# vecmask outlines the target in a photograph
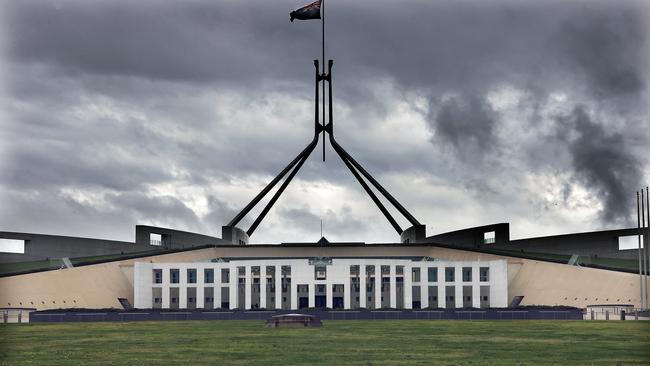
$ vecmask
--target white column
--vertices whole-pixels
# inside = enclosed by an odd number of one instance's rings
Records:
[[[438,301],[438,307],[442,308],[446,308],[446,299],[445,294],[446,286],[445,271],[445,267],[444,263],[438,266],[438,291],[437,295]]]
[[[463,293],[462,270],[462,265],[457,264],[453,267],[455,268],[454,280],[455,280],[454,284],[455,288],[455,308],[463,308]]]
[[[162,270],[162,285],[161,289],[162,295],[162,302],[161,307],[164,309],[169,309],[170,305],[170,277],[169,268],[163,267]]]
[[[351,309],[351,287],[352,287],[349,273],[348,269],[348,274],[347,281],[344,285],[344,309]]]
[[[163,285],[161,288],[162,298],[162,302],[161,307],[164,309],[169,309],[170,307],[170,289],[169,285]]]
[[[428,280],[428,266],[425,261],[425,264],[420,267],[421,271],[420,294],[420,298],[421,308],[424,309],[429,306],[429,297],[428,288],[429,284]]]
[[[221,303],[222,303],[221,299],[222,285],[221,267],[217,267],[213,270],[215,270],[214,277],[214,281],[215,281],[213,290],[214,298],[214,308],[217,309],[221,308]]]
[[[275,268],[275,308],[278,309],[282,309],[282,278],[281,265],[276,265]]]
[[[267,281],[266,266],[261,265],[260,268],[260,308],[262,309],[266,309],[267,307]]]
[[[375,309],[380,309],[381,307],[381,301],[382,293],[381,288],[382,278],[381,269],[381,265],[380,265],[376,263],[375,266],[375,287],[374,291],[375,295]]]
[[[229,305],[230,309],[237,309],[238,305],[237,297],[238,293],[238,284],[237,267],[233,265],[229,270]]]
[[[310,308],[314,308],[315,306],[315,285],[313,281],[311,281],[308,285],[308,292],[309,290],[308,297],[308,307]]]
[[[405,309],[412,309],[412,301],[413,303],[412,295],[413,291],[412,272],[412,267],[409,265],[405,265],[403,272],[404,276],[403,281],[403,303]],[[420,282],[422,285],[423,280],[421,275]]]
[[[396,280],[396,266],[394,265],[390,265],[389,267],[390,275],[389,273],[390,279],[390,301],[389,303],[391,308],[396,308],[397,306],[397,301]]]
[[[294,274],[295,268],[292,268],[292,272],[291,285],[290,287],[291,291],[291,309],[293,310],[297,310],[299,301],[298,303],[297,278],[298,276]]]
[[[472,265],[472,306],[475,308],[480,308],[480,262],[474,262]]]
[[[205,308],[204,299],[204,294],[205,278],[204,274],[205,268],[201,267],[197,268],[196,289],[196,298],[195,300],[196,308]]]
[[[183,267],[185,268],[179,268],[179,309],[186,309],[187,307],[187,267]]]
[[[326,286],[326,307],[331,308],[329,309],[333,308],[333,284],[331,283],[327,283]]]
[[[364,265],[360,265],[359,268],[359,300],[359,304],[360,308],[365,308],[367,307],[366,302],[367,297],[366,290],[366,266]]]
[[[245,296],[245,309],[250,310],[252,306],[251,307],[251,303],[252,293],[251,295],[252,287],[252,270],[250,265],[246,265],[245,268],[245,292],[244,290]]]

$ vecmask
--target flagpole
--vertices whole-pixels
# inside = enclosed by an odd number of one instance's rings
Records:
[[[325,75],[325,19],[324,4],[324,0],[322,0],[320,5],[321,9],[322,31],[322,74]],[[325,97],[326,99],[325,90],[325,82],[323,82],[322,85],[322,125],[325,126]],[[325,160],[325,133],[324,128],[322,132],[323,144],[323,163]]]

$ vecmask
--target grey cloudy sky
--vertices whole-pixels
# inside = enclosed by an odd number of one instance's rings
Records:
[[[309,2],[296,0],[250,1],[1,0],[0,230],[22,231],[133,240],[134,224],[149,224],[214,234],[308,143],[313,134],[313,61],[320,53],[320,22],[289,20],[288,12]],[[634,226],[634,192],[650,180],[648,86],[649,80],[649,7],[644,1],[351,1],[327,0],[327,56],[334,59],[335,120],[338,141],[433,233],[504,221],[511,222],[512,238]],[[321,218],[329,240],[394,241],[397,235],[331,150],[325,164],[315,152],[252,238],[252,242],[313,241],[319,239]]]

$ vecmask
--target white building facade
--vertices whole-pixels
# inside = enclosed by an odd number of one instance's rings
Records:
[[[306,308],[356,309],[360,308],[373,309],[388,308],[401,309],[450,308],[482,308],[507,306],[507,260],[481,261],[453,261],[393,258],[305,258],[301,259],[235,259],[210,262],[172,263],[136,262],[134,266],[134,307],[144,309],[274,309],[295,310]]]

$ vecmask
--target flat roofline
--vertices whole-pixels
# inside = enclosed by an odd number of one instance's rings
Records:
[[[6,231],[0,231],[0,238],[5,238],[4,235],[29,236],[36,236],[53,237],[60,238],[79,239],[97,241],[106,241],[124,244],[131,244],[135,245],[135,242],[103,238],[94,238],[77,236],[61,235],[52,234],[34,233]],[[30,240],[28,239],[17,239],[20,240]]]
[[[623,229],[602,230],[596,231],[589,231],[573,233],[558,234],[543,236],[530,237],[515,239],[511,239],[510,242],[522,241],[526,240],[543,239],[554,238],[571,236],[592,235],[600,235],[608,233],[614,234],[618,233],[622,233],[632,231],[638,231],[638,228],[625,228]],[[627,234],[630,235],[636,235],[634,234]],[[626,234],[622,236],[627,236]]]

